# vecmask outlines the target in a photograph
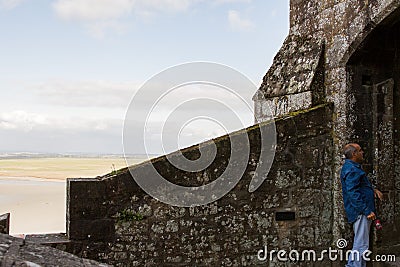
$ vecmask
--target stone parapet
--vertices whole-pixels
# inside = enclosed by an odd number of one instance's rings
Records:
[[[0,215],[0,233],[5,234],[9,234],[10,218],[10,213],[5,213],[7,214]]]

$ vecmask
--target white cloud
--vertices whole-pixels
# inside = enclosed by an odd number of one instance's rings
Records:
[[[109,20],[118,19],[131,13],[136,12],[140,13],[144,11],[150,12],[153,11],[185,11],[192,4],[202,0],[58,0],[52,4],[56,13],[60,18],[70,20],[90,21],[103,20]]]
[[[140,83],[130,82],[114,82],[98,80],[100,81],[76,81],[54,80],[38,84],[30,85],[30,86],[41,99],[48,103],[57,105],[79,107],[89,107],[126,108],[128,105],[131,98],[140,86]]]
[[[121,20],[126,17],[133,15],[138,15],[147,18],[159,13],[174,12],[183,12],[187,10],[196,3],[208,3],[215,5],[237,3],[251,3],[253,0],[55,0],[53,3],[53,9],[58,17],[65,20],[76,21],[82,22],[91,35],[98,38],[103,38],[107,32],[115,32],[120,33],[124,32],[127,26],[123,24]],[[247,20],[242,19],[236,11],[230,11],[229,18],[232,26],[236,29],[247,29],[252,27],[252,23]]]
[[[93,21],[100,20],[109,20],[116,19],[128,14],[132,11],[135,1],[133,0],[58,0],[53,3],[53,7],[56,13],[60,18],[68,20]]]
[[[47,113],[35,113],[22,110],[17,110],[13,111],[0,113],[0,146],[3,151],[33,151],[58,153],[63,152],[79,152],[102,153],[122,153],[121,133],[123,124],[122,120],[99,117],[93,118],[82,118],[82,116],[71,116],[67,114]]]
[[[75,117],[51,116],[47,114],[41,114],[29,112],[21,110],[17,110],[15,111],[0,113],[0,129],[7,130],[17,130],[27,132],[34,130],[32,129],[53,130],[75,130],[84,131],[91,130],[89,131],[97,130],[102,131],[111,128],[111,124],[115,124],[115,119],[99,119]]]
[[[127,26],[120,20],[132,14],[138,14],[147,17],[158,12],[180,12],[185,10],[192,4],[202,0],[58,0],[53,3],[53,9],[58,17],[65,20],[76,21],[82,22],[90,34],[97,38],[103,38],[107,32],[113,32],[122,33],[126,31]]]
[[[53,9],[60,18],[68,20],[91,21],[120,19],[121,17],[129,15],[133,13],[141,14],[159,12],[180,12],[188,10],[192,6],[197,3],[204,2],[209,2],[213,4],[238,3],[251,3],[253,0],[56,0],[53,4]],[[5,1],[23,1],[21,0],[2,0]]]
[[[231,29],[237,31],[245,31],[250,30],[254,28],[254,26],[253,22],[247,19],[242,18],[241,15],[238,11],[234,10],[229,10],[228,15],[228,19]]]
[[[20,129],[26,131],[28,131],[32,129],[34,125],[37,125],[44,124],[46,120],[43,116],[36,114],[30,114],[24,111],[12,111],[14,112],[2,113],[0,115],[0,129],[8,130],[13,129]]]
[[[106,32],[124,33],[126,26],[121,23],[120,19],[127,16],[132,13],[136,0],[58,0],[53,3],[53,9],[58,17],[65,20],[82,22],[87,30],[93,37],[101,39],[106,35]]]
[[[12,9],[21,4],[24,0],[0,0],[0,9]]]

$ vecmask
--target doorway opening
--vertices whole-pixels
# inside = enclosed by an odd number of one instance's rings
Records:
[[[394,234],[393,230],[400,229],[398,217],[400,213],[400,163],[399,150],[400,140],[399,136],[400,124],[399,118],[400,114],[400,9],[397,9],[383,21],[372,30],[351,56],[346,66],[347,70],[347,84],[349,92],[347,103],[349,112],[348,127],[354,131],[350,139],[360,144],[364,150],[365,163],[363,167],[366,172],[370,174],[376,185],[385,195],[386,201],[377,205],[378,217],[388,226],[382,232],[381,237],[374,241],[385,240],[385,244],[392,239],[398,239],[398,233]],[[392,240],[398,243],[400,240]]]

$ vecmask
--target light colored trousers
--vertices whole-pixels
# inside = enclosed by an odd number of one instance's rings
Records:
[[[359,215],[359,216],[353,225],[354,235],[354,241],[352,251],[358,251],[359,257],[354,253],[350,254],[346,267],[366,267],[366,262],[363,258],[363,252],[369,249],[369,237],[371,222],[365,215]],[[354,259],[352,259],[351,255],[355,255]]]

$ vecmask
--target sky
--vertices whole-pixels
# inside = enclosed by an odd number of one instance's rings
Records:
[[[234,104],[226,109],[227,104],[235,102],[235,96],[228,92],[209,85],[191,85],[175,90],[175,94],[158,102],[151,89],[143,92],[146,82],[168,68],[189,62],[214,62],[232,68],[241,73],[255,84],[255,89],[259,86],[289,30],[289,0],[40,0],[0,0],[0,152],[79,153],[122,154],[124,149],[122,140],[124,120],[131,102],[140,89],[147,101],[162,105],[153,109],[149,125],[163,125],[167,120],[164,115],[169,113],[165,107],[173,107],[172,103],[185,104],[190,98],[189,108],[209,111],[204,117],[198,112],[185,122],[168,124],[170,128],[160,134],[160,127],[131,129],[151,137],[163,135],[170,150],[154,145],[150,142],[148,151],[133,148],[129,151],[139,154],[148,153],[161,154],[251,125],[253,121],[252,114]],[[228,120],[233,114],[242,118],[240,125],[223,125],[224,119],[213,119],[210,110]],[[238,93],[249,103],[254,92],[252,88]],[[144,141],[140,137],[132,143]],[[194,101],[202,98],[207,102]]]

